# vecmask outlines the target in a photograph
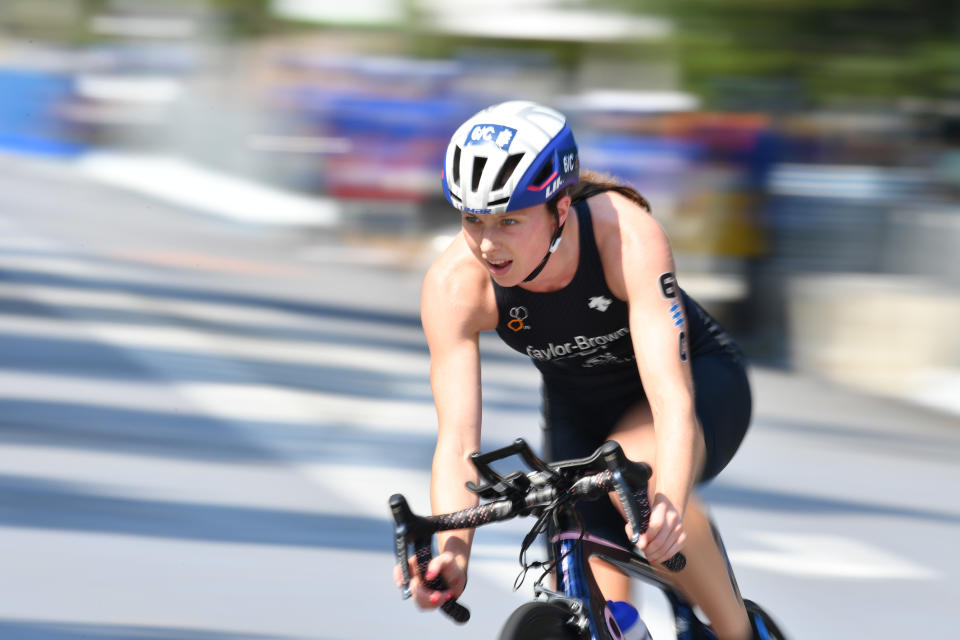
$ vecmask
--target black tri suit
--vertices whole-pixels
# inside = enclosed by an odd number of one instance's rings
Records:
[[[637,403],[647,401],[635,358],[628,321],[628,303],[617,298],[607,286],[587,201],[575,202],[580,239],[579,264],[573,280],[562,290],[544,293],[494,284],[499,319],[496,332],[509,346],[529,356],[542,375],[545,428],[545,456],[552,461],[588,455],[606,440],[624,414]],[[751,415],[751,394],[741,351],[719,325],[667,275],[661,285],[665,315],[678,326],[678,357],[690,358],[695,390],[695,410],[703,429],[706,448],[706,463],[698,482],[711,480],[729,463],[745,435]],[[592,532],[626,546],[623,519],[608,500],[581,503],[581,515]]]

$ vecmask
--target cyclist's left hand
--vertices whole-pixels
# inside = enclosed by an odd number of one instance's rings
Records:
[[[409,585],[414,601],[419,608],[424,610],[435,609],[451,599],[459,597],[465,588],[467,580],[466,572],[456,558],[454,554],[449,552],[444,552],[432,558],[426,572],[426,579],[420,576],[416,556],[411,556],[408,560],[411,579]],[[426,582],[440,575],[447,584],[447,591],[436,591],[427,587]],[[395,584],[399,588],[402,584],[402,577],[400,565],[395,565],[393,575]]]
[[[648,529],[645,533],[641,535],[637,545],[644,553],[647,559],[652,563],[661,564],[681,550],[686,541],[686,536],[683,526],[681,514],[667,497],[659,493],[654,497]]]

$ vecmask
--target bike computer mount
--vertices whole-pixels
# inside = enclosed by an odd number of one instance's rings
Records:
[[[521,499],[539,476],[553,484],[572,483],[583,476],[611,469],[611,464],[622,469],[626,474],[639,481],[645,483],[650,474],[649,467],[642,463],[635,463],[628,460],[617,443],[609,441],[590,456],[556,463],[547,463],[539,458],[524,439],[518,438],[510,445],[484,453],[472,453],[471,460],[484,481],[479,485],[469,481],[465,484],[470,491],[485,499],[507,498],[512,499]],[[491,467],[491,462],[519,455],[533,473],[516,471],[503,476]]]

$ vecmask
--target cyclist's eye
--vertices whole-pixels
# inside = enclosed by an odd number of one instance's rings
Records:
[[[468,224],[475,224],[479,222],[479,218],[475,216],[465,216],[464,218],[464,222]]]
[[[510,218],[506,218],[502,220],[502,225],[507,226],[511,226],[517,223],[517,220]]]

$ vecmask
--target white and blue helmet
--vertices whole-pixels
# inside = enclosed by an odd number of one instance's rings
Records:
[[[564,116],[553,109],[528,101],[509,101],[485,108],[463,123],[453,135],[447,149],[442,177],[444,195],[455,208],[471,213],[492,214],[521,209],[545,203],[564,188],[578,182],[579,167],[576,143]]]

